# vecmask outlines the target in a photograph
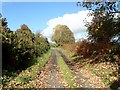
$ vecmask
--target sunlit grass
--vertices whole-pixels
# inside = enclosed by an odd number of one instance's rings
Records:
[[[63,76],[69,87],[73,88],[76,87],[75,80],[75,79],[71,71],[64,61],[62,57],[61,57],[59,53],[57,57],[58,65],[59,66],[61,73],[62,71]]]

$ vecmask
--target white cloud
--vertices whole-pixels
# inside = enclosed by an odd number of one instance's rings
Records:
[[[83,10],[85,11],[79,11],[78,13],[68,14],[63,15],[63,17],[59,17],[51,19],[47,22],[47,26],[49,26],[43,30],[42,33],[42,34],[48,38],[52,38],[51,37],[53,33],[53,28],[58,24],[60,24],[67,25],[74,34],[74,35],[76,39],[81,38],[86,38],[86,35],[82,35],[85,33],[82,34],[82,32],[86,32],[86,27],[83,25],[85,25],[84,21],[85,19],[90,22],[92,20],[92,16],[90,17],[87,16],[87,14],[91,11],[87,10]]]
[[[87,39],[87,35],[88,36],[86,32],[82,32],[84,33],[79,33],[75,34],[75,37],[76,41],[80,40]]]

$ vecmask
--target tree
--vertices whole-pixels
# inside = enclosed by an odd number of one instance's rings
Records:
[[[73,33],[66,25],[62,25],[58,24],[59,25],[55,26],[54,30],[53,28],[54,32],[54,33],[52,37],[52,41],[57,42],[55,43],[59,45],[57,46],[60,46],[64,44],[70,44],[75,42],[75,39]]]
[[[44,53],[48,51],[50,48],[49,42],[48,42],[47,38],[45,38],[41,35],[43,34],[37,33],[36,33],[34,37],[34,39],[35,51],[36,55],[40,56]]]
[[[45,38],[40,34],[36,34],[32,33],[32,32],[28,27],[28,26],[24,24],[18,29],[14,32],[12,31],[8,28],[6,19],[2,18],[0,18],[0,21],[2,21],[2,27],[1,25],[2,31],[2,35],[1,33],[2,37],[2,64],[3,70],[7,70],[11,71],[16,70],[21,70],[25,69],[30,66],[36,62],[35,58],[40,56],[48,51],[50,48],[48,40]]]
[[[120,2],[84,2],[83,1],[82,6],[88,8],[90,10],[94,11],[94,12],[90,14],[94,16],[94,17],[92,21],[92,24],[87,23],[88,28],[89,38],[90,40],[96,43],[101,43],[99,44],[105,43],[109,44],[109,42],[112,42],[112,44],[111,48],[109,48],[105,55],[108,55],[109,60],[110,60],[115,63],[115,61],[117,65],[116,65],[118,69],[117,75],[116,75],[118,78],[118,80],[115,80],[110,86],[110,88],[115,89],[117,90],[120,85],[120,57],[119,59],[120,55],[120,47],[119,49],[120,45],[120,16],[116,17],[115,18],[116,13],[120,13],[119,9],[116,4]],[[117,55],[118,58],[116,59],[115,60],[114,55]],[[102,47],[105,47],[103,44]]]
[[[2,30],[0,30],[2,33],[1,32],[2,39],[0,43],[2,43],[2,68],[5,69],[11,67],[13,66],[11,65],[15,65],[16,66],[15,62],[13,61],[15,61],[14,58],[15,60],[14,55],[14,50],[13,52],[14,43],[12,43],[14,38],[14,34],[13,33],[8,27],[8,23],[6,18],[1,17],[0,20],[1,24],[0,29]],[[12,67],[11,69],[13,69]]]
[[[89,38],[92,42],[99,43],[110,43],[112,39],[113,38],[115,33],[114,26],[114,22],[113,18],[112,18],[109,16],[102,16],[104,17],[100,17],[96,19],[96,17],[92,19],[94,20],[92,20],[93,22],[89,25],[87,31],[88,29]]]
[[[92,15],[94,16],[92,22],[93,23],[87,23],[86,25],[88,28],[89,39],[93,42],[100,43],[104,43],[102,42],[106,43],[104,42],[108,43],[114,40],[114,38],[118,39],[115,41],[119,41],[120,39],[120,30],[119,25],[120,27],[119,19],[120,17],[116,18],[114,17],[116,12],[117,13],[118,13],[117,6],[116,2],[84,2],[83,1],[82,6],[87,8],[88,9],[94,11],[88,15]]]

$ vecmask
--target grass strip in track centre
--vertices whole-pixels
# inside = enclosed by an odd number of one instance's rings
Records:
[[[68,85],[67,86],[71,88],[73,88],[78,87],[76,85],[74,76],[69,68],[59,53],[57,56],[58,65],[60,69],[60,72],[62,72],[64,79],[67,83]]]
[[[9,88],[10,87],[19,88],[17,87],[22,87],[23,86],[27,88],[31,87],[31,85],[27,84],[29,80],[30,81],[33,80],[37,75],[38,74],[39,74],[41,68],[45,66],[45,65],[49,59],[51,55],[52,51],[53,50],[49,50],[49,51],[42,56],[43,57],[38,57],[37,59],[37,63],[36,63],[30,67],[29,67],[25,70],[24,70],[16,77],[15,78],[15,79],[10,81],[9,85],[5,86],[5,87]]]

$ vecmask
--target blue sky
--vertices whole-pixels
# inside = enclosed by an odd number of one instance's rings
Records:
[[[7,18],[9,28],[14,31],[19,28],[22,24],[26,24],[34,33],[37,32],[43,32],[46,37],[49,38],[50,38],[52,33],[50,29],[53,29],[52,24],[53,22],[55,26],[55,22],[59,24],[60,23],[62,22],[70,27],[74,33],[76,38],[77,38],[83,35],[84,38],[86,33],[84,30],[84,33],[80,27],[78,27],[84,19],[83,17],[86,15],[86,9],[79,6],[76,6],[76,2],[3,2],[2,5],[2,13],[3,17]],[[67,18],[66,20],[66,16],[71,18]],[[78,21],[78,19],[82,20],[82,21]],[[77,32],[80,30],[81,30],[81,32]],[[83,24],[81,27],[83,28]],[[71,22],[74,21],[73,23]],[[83,12],[84,10],[85,12]],[[79,13],[79,17],[78,15]],[[75,26],[75,22],[76,24]]]
[[[34,2],[36,3],[30,2],[13,2],[15,3],[10,2],[8,3],[2,3],[2,11],[3,17],[7,18],[8,24],[11,29],[11,30],[15,30],[21,26],[23,24],[29,25],[27,26],[34,32],[39,30],[43,30],[46,26],[47,21],[50,19],[58,17],[63,15],[67,13],[74,13],[82,9],[84,9],[76,6],[76,2]]]

